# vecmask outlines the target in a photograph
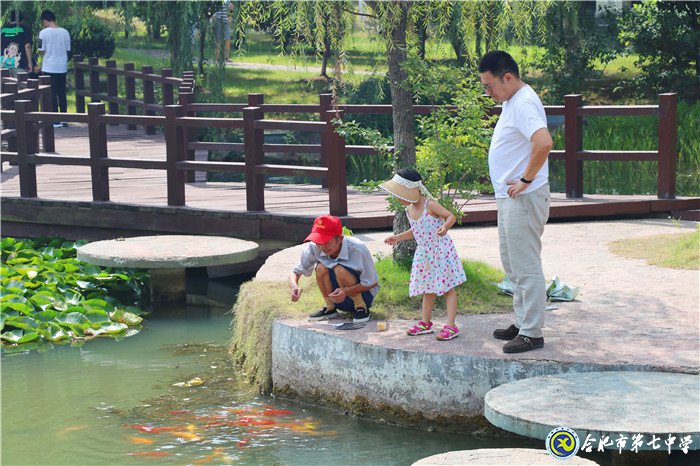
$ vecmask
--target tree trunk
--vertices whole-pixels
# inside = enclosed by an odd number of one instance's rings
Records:
[[[392,100],[392,116],[394,139],[394,152],[401,167],[414,167],[416,162],[415,130],[414,123],[413,98],[411,89],[407,87],[407,74],[402,68],[402,64],[407,60],[406,34],[408,19],[408,14],[411,2],[401,2],[401,18],[391,22],[390,29],[391,43],[387,45],[388,63],[388,70]]]
[[[205,49],[206,39],[206,27],[201,20],[200,22],[199,35],[199,49],[198,66],[199,74],[202,75],[204,74],[204,70],[203,66]]]
[[[466,59],[463,51],[464,49],[464,45],[462,39],[458,36],[452,40],[451,44],[455,52],[458,66],[463,67],[466,61]]]
[[[324,38],[324,50],[322,60],[322,66],[321,70],[320,75],[328,79],[327,70],[327,66],[331,56],[331,49],[330,38],[327,34]]]
[[[393,262],[411,264],[417,245],[416,240],[412,239],[406,241],[400,242],[393,246],[392,254]],[[393,224],[393,230],[394,234],[400,234],[411,228],[405,210],[395,213]]]
[[[427,18],[421,18],[418,27],[418,55],[421,59],[425,60],[425,50],[427,38]]]
[[[390,22],[390,32],[391,42],[388,46],[388,63],[390,86],[392,98],[392,116],[394,139],[394,150],[400,168],[414,167],[416,162],[415,130],[412,91],[407,85],[407,74],[401,66],[407,60],[406,32],[408,27],[408,16],[411,2],[401,2],[400,13],[401,17]],[[415,252],[416,246],[415,240],[398,243],[393,249],[393,259],[397,262],[410,262]],[[405,211],[397,213],[394,218],[394,232],[399,233],[410,229]]]

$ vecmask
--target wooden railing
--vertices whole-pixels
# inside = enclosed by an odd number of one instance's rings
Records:
[[[164,107],[175,102],[174,94],[175,88],[180,92],[193,92],[195,85],[195,76],[193,71],[185,71],[182,78],[172,76],[172,70],[168,68],[162,69],[159,74],[155,74],[152,66],[143,66],[140,71],[135,70],[134,63],[125,63],[122,70],[118,68],[115,60],[107,60],[104,66],[100,65],[98,57],[91,57],[86,64],[82,55],[74,55],[73,62],[75,76],[76,102],[76,113],[85,113],[85,98],[89,97],[91,102],[108,101],[108,113],[112,116],[120,113],[119,106],[126,108],[126,115],[136,115],[139,108],[144,115],[164,114]],[[137,99],[136,84],[137,80],[141,81],[142,99]],[[161,85],[161,101],[156,101],[155,84]],[[145,134],[155,134],[155,127],[151,125],[145,125]],[[124,97],[119,96],[119,78],[123,78]],[[136,125],[129,124],[127,129],[136,129]],[[106,81],[101,80],[100,74],[106,74]],[[88,77],[88,86],[86,87],[85,73]]]
[[[38,79],[29,79],[26,72],[18,72],[16,77],[11,77],[8,69],[0,69],[1,92],[0,99],[0,105],[3,110],[13,110],[17,100],[28,100],[32,102],[31,111],[51,111],[53,106],[49,76],[42,76]],[[54,152],[55,148],[54,141],[54,129],[50,121],[40,124],[42,150],[46,152]],[[16,151],[17,143],[17,135],[13,122],[7,122],[1,131],[0,139],[7,142],[9,151]],[[36,139],[30,142],[39,148],[39,133],[36,131]]]
[[[86,64],[76,61],[76,68],[92,73],[106,72],[108,76],[124,75],[127,98],[116,96],[114,80],[107,82],[107,93],[101,92],[99,77],[91,78],[90,90],[78,88],[82,98],[89,97],[95,101],[87,105],[87,113],[68,114],[39,111],[35,100],[13,100],[15,109],[1,111],[2,121],[16,124],[16,148],[0,153],[1,160],[19,164],[20,196],[37,197],[36,164],[82,165],[91,167],[93,201],[110,201],[108,169],[113,167],[166,170],[168,206],[186,205],[185,184],[194,180],[194,172],[224,172],[245,173],[246,205],[249,211],[265,211],[265,175],[299,175],[320,178],[328,190],[330,214],[347,215],[347,194],[346,155],[374,156],[376,151],[371,146],[350,146],[336,133],[333,121],[347,114],[391,114],[391,105],[339,105],[333,110],[330,95],[322,93],[318,104],[265,104],[263,94],[249,94],[248,104],[196,103],[194,92],[194,77],[190,74],[183,79],[171,77],[169,71],[156,74],[147,66],[139,72],[117,69],[112,65],[101,67],[96,63]],[[660,94],[659,105],[624,106],[581,106],[581,95],[566,95],[564,106],[545,106],[546,114],[563,116],[565,124],[565,150],[551,152],[550,159],[566,161],[566,197],[579,198],[583,195],[583,162],[589,160],[635,160],[658,161],[658,198],[675,199],[677,145],[677,98],[675,94]],[[658,115],[659,150],[655,151],[612,151],[584,150],[582,146],[583,120],[586,116]],[[158,126],[163,127],[165,138],[165,161],[108,157],[106,125],[124,124],[131,129],[141,125],[151,132]],[[38,130],[49,128],[54,121],[88,123],[90,158],[68,155],[40,154],[35,143]],[[308,131],[321,133],[321,144],[265,144],[264,137],[265,130]],[[320,166],[285,165],[265,164],[265,152],[320,153]],[[196,141],[196,130],[204,127],[243,129],[243,143]],[[194,150],[236,150],[245,153],[244,162],[194,161]],[[134,79],[143,79],[144,85],[157,82],[162,85],[164,99],[158,104],[149,97],[140,102],[133,97]],[[319,115],[320,121],[295,121],[264,118],[266,113],[309,113]],[[204,117],[200,114],[213,112],[242,112],[243,118]],[[435,107],[415,105],[413,110],[419,114],[429,113]],[[173,88],[178,85],[178,104],[173,104]],[[119,115],[119,106],[126,106],[127,115]],[[135,115],[138,108],[145,114]]]

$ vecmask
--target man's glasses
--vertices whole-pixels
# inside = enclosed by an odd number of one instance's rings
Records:
[[[502,82],[502,78],[500,78],[496,80],[491,82],[492,83],[482,83],[482,86],[486,92],[492,92],[494,87],[498,82]]]

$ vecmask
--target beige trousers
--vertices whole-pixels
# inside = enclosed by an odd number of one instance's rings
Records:
[[[501,261],[506,274],[514,286],[513,307],[515,314],[515,324],[520,330],[521,335],[536,338],[542,337],[542,332],[546,302],[546,285],[541,262],[542,235],[549,216],[550,198],[549,183],[529,193],[517,195],[515,199],[507,198],[497,198],[499,243]]]

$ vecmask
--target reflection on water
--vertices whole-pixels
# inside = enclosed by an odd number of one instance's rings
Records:
[[[121,341],[96,339],[81,347],[57,346],[46,352],[2,353],[2,464],[96,464],[292,464],[408,464],[420,458],[445,451],[503,446],[504,441],[457,434],[430,433],[358,420],[329,410],[258,395],[231,367],[225,349],[230,333],[231,316],[226,307],[188,307],[163,309],[146,319],[142,332]],[[541,442],[507,439],[508,446],[542,448]],[[198,376],[204,383],[191,387],[177,387],[172,384],[189,381]]]

